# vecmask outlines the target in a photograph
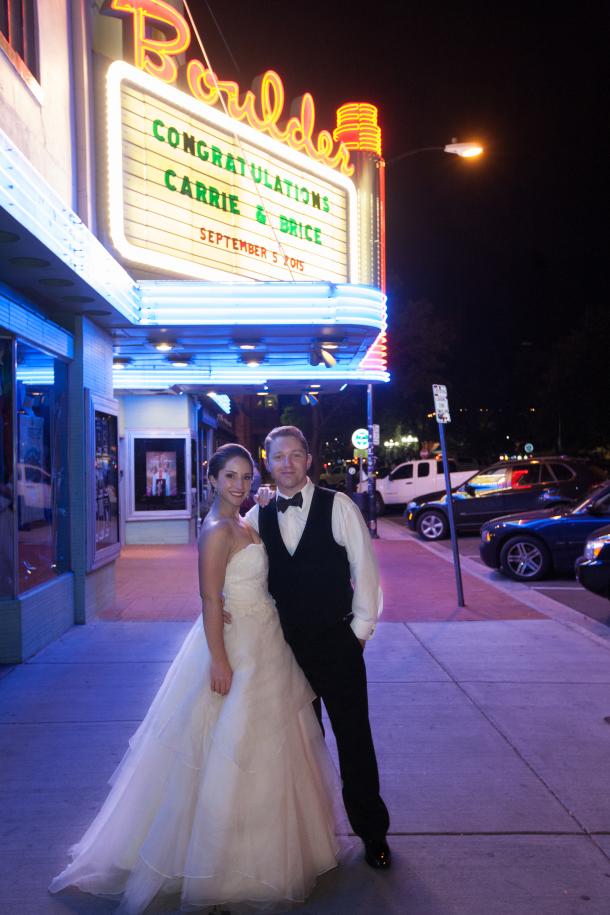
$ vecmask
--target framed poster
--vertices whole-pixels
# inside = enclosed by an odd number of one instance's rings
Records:
[[[191,492],[190,488],[191,468],[191,431],[142,430],[128,432],[128,507],[127,520],[191,518]]]
[[[87,567],[89,571],[117,558],[120,552],[119,515],[118,417],[118,402],[95,395],[85,388],[87,427],[87,463],[86,474],[88,494],[87,516]]]

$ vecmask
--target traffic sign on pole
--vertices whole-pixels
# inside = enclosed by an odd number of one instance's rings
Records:
[[[433,387],[433,395],[437,422],[440,424],[445,424],[451,422],[447,392],[447,389],[445,385],[435,385]]]
[[[454,518],[450,475],[444,429],[444,425],[451,421],[449,413],[449,408],[446,385],[433,385],[433,394],[441,447],[446,491],[447,507],[452,548],[458,603],[459,608],[465,606],[459,553]]]
[[[368,429],[364,428],[358,428],[353,433],[351,439],[354,448],[361,450],[365,450],[368,448],[369,440],[369,436]]]

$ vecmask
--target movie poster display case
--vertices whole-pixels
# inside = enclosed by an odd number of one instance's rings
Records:
[[[190,479],[191,457],[191,430],[170,431],[166,430],[143,430],[127,432],[128,465],[127,484],[127,520],[162,519],[185,519],[191,517],[191,492]]]
[[[87,570],[91,571],[117,558],[120,552],[119,504],[118,425],[118,402],[96,395],[85,389],[87,469]]]

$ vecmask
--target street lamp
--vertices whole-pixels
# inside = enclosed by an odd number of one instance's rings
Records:
[[[374,467],[375,465],[373,439],[373,389],[370,382],[367,386],[367,423],[370,437],[369,446],[368,487],[369,521],[369,530],[372,538],[377,538],[377,511],[375,495]],[[477,142],[459,142],[455,136],[450,143],[443,146],[430,146],[406,151],[386,161],[385,165],[391,165],[405,158],[422,152],[439,151],[450,154],[457,155],[462,158],[476,158],[484,152],[484,148]],[[384,443],[386,447],[393,447],[399,443]],[[405,443],[408,445],[417,443],[417,439]]]
[[[407,151],[386,161],[386,165],[392,164],[405,158],[422,152],[435,151],[441,151],[450,154],[458,155],[462,158],[473,158],[477,157],[483,153],[484,149],[479,143],[473,142],[458,142],[456,138],[453,138],[451,143],[441,146],[432,146],[419,148]]]

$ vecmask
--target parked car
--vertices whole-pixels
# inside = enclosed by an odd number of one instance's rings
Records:
[[[581,585],[596,594],[610,599],[610,525],[596,530],[587,538],[583,554],[576,561],[576,576]]]
[[[574,507],[561,509],[547,509],[502,517],[483,524],[481,531],[480,555],[485,564],[492,568],[498,568],[509,577],[522,582],[535,581],[546,577],[552,572],[573,572],[575,560],[582,554],[588,536],[602,525],[610,523],[610,484],[606,483],[596,487],[584,500]]]
[[[500,461],[473,476],[453,492],[453,506],[457,531],[476,531],[488,520],[517,512],[568,504],[582,497],[597,483],[605,479],[606,473],[585,459],[573,459],[562,456],[524,460]],[[422,539],[433,541],[448,537],[449,531],[446,496],[439,499],[417,499],[408,504],[406,516],[407,525],[418,532]]]
[[[398,465],[386,476],[376,478],[377,513],[382,515],[387,505],[395,505],[406,504],[415,497],[431,496],[445,491],[443,464],[440,458],[423,459],[408,461]],[[458,486],[476,473],[476,469],[458,470],[455,460],[449,459],[448,463],[452,487]],[[357,485],[357,493],[364,493],[368,491],[368,481],[365,480]]]
[[[344,490],[346,486],[345,482],[348,466],[356,466],[352,463],[348,464],[345,460],[332,463],[328,462],[324,464],[319,477],[319,481],[320,485],[327,488]]]

